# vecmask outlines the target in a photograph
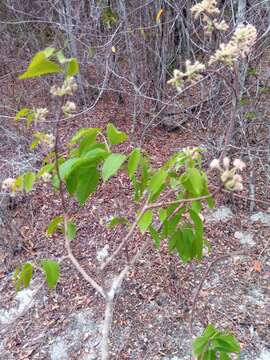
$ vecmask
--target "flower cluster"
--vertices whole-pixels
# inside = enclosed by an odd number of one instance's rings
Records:
[[[200,156],[200,152],[198,147],[188,147],[190,146],[187,147],[182,149],[182,152],[188,157],[194,160],[199,158]]]
[[[15,192],[16,179],[12,178],[5,178],[7,179],[3,180],[2,184],[1,189],[3,192],[10,192],[12,196],[13,194],[14,196]]]
[[[217,1],[215,0],[204,0],[198,4],[194,5],[191,10],[191,11],[194,15],[195,19],[197,19],[202,13],[202,21],[204,25],[204,29],[206,33],[211,35],[214,29],[221,31],[226,31],[228,28],[228,26],[224,20],[220,22],[213,18],[219,15],[220,11],[217,7]]]
[[[78,87],[74,77],[67,77],[61,87],[54,85],[51,87],[50,92],[53,96],[57,96],[72,95],[77,90],[77,86]]]
[[[231,67],[232,67],[235,62],[239,57],[243,58],[249,53],[251,48],[255,42],[257,37],[257,30],[253,25],[249,24],[245,25],[241,24],[236,29],[234,34],[232,38],[228,44],[221,44],[219,49],[216,52],[210,59],[209,63],[210,65],[215,62],[219,61]]]
[[[44,134],[43,139],[42,139],[44,143],[48,146],[49,149],[52,149],[54,147],[55,141],[55,136],[52,134]]]
[[[243,180],[241,175],[237,174],[237,171],[243,171],[246,166],[244,162],[243,161],[239,159],[235,159],[233,162],[233,166],[230,170],[230,160],[228,157],[224,157],[223,162],[223,167],[221,166],[220,161],[219,159],[214,159],[210,164],[210,168],[219,170],[221,175],[221,180],[227,189],[232,191],[237,190],[242,191],[243,189]]]
[[[42,173],[41,177],[44,182],[49,182],[51,180],[52,176],[50,173],[47,172],[43,174]]]
[[[62,110],[64,114],[68,115],[76,111],[76,104],[74,102],[68,101],[62,106]]]
[[[218,8],[217,7],[217,0],[204,0],[199,3],[195,5],[191,8],[191,12],[195,15],[194,16],[196,20],[200,15],[200,14],[205,13],[211,15],[218,15],[220,12]]]
[[[205,69],[205,65],[197,61],[193,64],[188,60],[186,62],[186,72],[182,72],[179,70],[175,69],[173,73],[173,78],[168,81],[168,84],[175,86],[178,91],[181,91],[184,83],[185,81],[190,83],[193,84],[198,81],[202,78],[201,72]]]
[[[46,120],[46,116],[47,116],[49,112],[48,112],[47,108],[35,108],[33,111],[33,119],[35,123],[39,121],[44,121]]]

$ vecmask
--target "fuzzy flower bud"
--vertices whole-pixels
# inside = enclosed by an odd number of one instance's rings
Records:
[[[39,121],[45,121],[46,119],[47,114],[49,113],[47,109],[48,108],[35,108],[33,112],[33,119],[35,123]]]
[[[241,159],[235,159],[233,162],[233,164],[236,169],[241,171],[245,169],[246,165]]]
[[[217,169],[221,170],[220,163],[219,159],[213,159],[210,164],[210,166],[209,164],[210,169]]]
[[[64,114],[69,115],[71,113],[75,112],[76,110],[76,106],[74,102],[68,101],[62,106],[62,110]]]
[[[175,86],[178,91],[181,91],[185,81],[189,82],[189,83],[193,84],[200,80],[203,76],[199,73],[201,72],[205,69],[205,65],[197,61],[193,64],[188,60],[186,62],[186,72],[182,72],[179,70],[175,69],[173,72],[173,78],[168,81],[167,83],[172,85]]]
[[[191,12],[195,15],[194,16],[196,20],[202,13],[206,13],[210,15],[218,15],[220,12],[218,8],[217,7],[217,0],[204,0],[199,3],[195,5],[191,8]]]
[[[7,179],[3,180],[2,184],[1,189],[3,192],[9,192],[13,191],[15,185],[16,179],[10,178],[5,178]]]
[[[52,176],[50,173],[44,173],[41,177],[44,182],[49,182],[51,180]]]
[[[67,77],[61,87],[58,87],[55,85],[51,87],[50,92],[53,96],[61,96],[59,97],[66,95],[73,95],[73,93],[77,90],[77,86],[78,87],[74,77]]]
[[[228,170],[230,165],[230,159],[228,157],[224,157],[223,161],[223,165],[226,170]]]
[[[52,149],[54,147],[55,141],[55,136],[52,134],[45,134],[43,139],[44,143],[48,146],[49,149]]]

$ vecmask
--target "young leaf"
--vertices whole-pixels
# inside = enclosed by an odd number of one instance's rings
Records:
[[[15,121],[16,119],[17,121],[23,117],[24,117],[32,110],[28,108],[23,108],[18,112],[17,113],[15,117]]]
[[[188,168],[184,174],[182,175],[181,180],[182,184],[187,191],[198,196],[200,195],[203,189],[204,185],[204,180],[200,172],[200,171],[195,168]]]
[[[66,73],[67,76],[75,76],[79,71],[79,66],[76,58],[71,58],[73,59],[69,59],[67,68]]]
[[[26,263],[22,266],[21,271],[18,268],[14,276],[16,288],[16,291],[19,291],[23,283],[25,289],[28,287],[33,275],[33,265],[29,263]]]
[[[20,80],[28,78],[36,77],[48,74],[54,73],[58,73],[62,71],[61,67],[57,64],[49,60],[47,60],[48,54],[52,53],[51,52],[46,50],[42,51],[41,51],[36,54],[32,60],[32,61],[25,72],[19,76]]]
[[[87,136],[93,136],[94,138],[95,139],[97,135],[100,130],[99,128],[82,128],[78,130],[72,138],[70,142],[71,144],[75,144],[76,143],[83,138]]]
[[[129,224],[129,220],[128,222],[127,218],[123,217],[117,217],[113,218],[110,222],[109,227],[112,228],[119,224]]]
[[[112,123],[108,123],[107,128],[107,135],[108,139],[112,145],[116,145],[121,143],[127,140],[128,138],[127,134],[123,133],[125,132],[118,131]]]
[[[139,228],[143,235],[147,230],[150,225],[151,225],[153,217],[153,213],[151,209],[149,209],[143,214],[138,223]]]
[[[153,239],[156,247],[159,249],[160,247],[161,240],[159,235],[157,231],[154,227],[150,226],[149,228],[151,236]]]
[[[230,360],[230,356],[226,353],[224,352],[220,352],[220,360]]]
[[[60,273],[59,263],[53,260],[45,260],[41,262],[41,266],[44,271],[47,283],[49,288],[54,288],[56,285],[59,279]]]
[[[61,216],[58,216],[51,220],[48,226],[47,230],[47,234],[50,236],[56,231],[59,225],[60,224],[62,223],[64,218],[63,218],[62,214]]]
[[[110,154],[106,159],[103,165],[102,172],[103,181],[106,182],[110,177],[114,176],[125,161],[126,160],[126,156],[122,154]]]
[[[136,172],[140,162],[141,156],[140,150],[136,148],[136,149],[133,150],[129,156],[128,165],[128,174],[130,179],[134,176]]]
[[[151,190],[151,195],[155,195],[161,188],[165,181],[167,177],[167,173],[165,170],[161,169],[154,174],[150,182],[149,186],[150,192]]]
[[[66,234],[69,241],[71,241],[75,239],[76,235],[76,225],[72,222],[68,222],[67,227],[67,234]]]
[[[212,340],[212,344],[215,349],[215,350],[222,351],[228,353],[239,353],[241,349],[239,344],[235,337],[232,335],[224,335],[222,334]]]
[[[23,185],[24,189],[26,192],[27,193],[32,190],[33,186],[35,182],[36,177],[35,173],[31,172],[28,172],[23,175]]]

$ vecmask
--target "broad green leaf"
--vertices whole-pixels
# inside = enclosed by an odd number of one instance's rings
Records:
[[[52,56],[55,51],[55,48],[49,47],[48,47],[44,49],[43,52],[45,57],[48,58]]]
[[[76,235],[76,225],[72,222],[68,222],[67,227],[67,234],[66,234],[69,241],[71,241],[75,239]]]
[[[106,159],[103,165],[102,172],[103,181],[105,182],[111,177],[115,175],[125,161],[126,160],[126,156],[122,154],[110,154]]]
[[[167,177],[167,173],[165,170],[161,169],[154,174],[150,182],[149,186],[150,192],[151,190],[151,195],[153,195],[157,193],[161,188],[165,181]]]
[[[75,144],[76,143],[83,138],[87,136],[91,136],[93,135],[95,139],[97,135],[100,130],[99,128],[80,128],[82,129],[78,130],[72,138],[70,142],[71,144]]]
[[[141,156],[140,150],[136,148],[136,149],[133,150],[129,156],[128,165],[128,172],[129,178],[132,178],[135,174],[138,168],[140,162]]]
[[[47,234],[50,236],[54,233],[62,222],[63,222],[64,218],[62,215],[60,216],[58,216],[51,220],[48,226],[47,230]]]
[[[159,211],[159,217],[161,222],[165,222],[164,221],[167,217],[167,210],[162,208],[160,208]]]
[[[20,269],[17,269],[15,274],[14,277],[15,281],[16,291],[18,291],[20,290],[22,285],[26,288],[28,287],[33,275],[33,265],[29,263],[24,263],[20,271]]]
[[[241,349],[239,344],[235,337],[232,335],[222,335],[222,334],[212,340],[212,344],[215,349],[216,350],[225,352],[230,353],[239,353]]]
[[[203,333],[203,336],[209,339],[214,337],[215,336],[219,335],[220,333],[212,324],[208,324]]]
[[[200,359],[200,355],[204,353],[206,350],[208,346],[208,341],[209,341],[207,337],[202,336],[198,337],[197,337],[193,343],[193,346],[192,346],[195,357]]]
[[[195,195],[198,196],[200,195],[203,189],[204,185],[204,180],[200,172],[200,171],[195,168],[188,168],[184,174],[182,175],[181,180],[182,184],[186,190]]]
[[[72,77],[76,75],[79,71],[79,66],[77,60],[74,58],[70,59],[69,60],[67,66],[66,75],[68,76],[72,76]]]
[[[189,212],[190,216],[194,223],[195,228],[194,247],[193,245],[194,253],[193,255],[200,259],[202,258],[203,250],[203,223],[201,219],[197,213],[194,210],[190,209]]]
[[[23,108],[19,111],[18,111],[15,117],[15,121],[16,120],[22,119],[21,118],[26,116],[31,110],[32,109],[27,108]]]
[[[41,262],[41,266],[44,271],[47,283],[49,288],[55,288],[56,285],[59,279],[60,273],[59,263],[53,260],[45,260]]]
[[[115,127],[112,123],[108,123],[107,128],[107,136],[109,141],[112,145],[116,145],[121,143],[127,140],[128,138],[127,134],[116,129]]]
[[[76,164],[80,158],[78,157],[74,157],[76,158],[71,158],[67,160],[59,166],[59,169],[60,177],[62,180],[68,177],[71,172],[72,172],[74,164]]]
[[[35,182],[36,177],[35,173],[31,172],[28,172],[23,175],[23,185],[24,189],[26,192],[27,193],[32,190],[33,186]]]
[[[215,360],[217,359],[216,354],[217,353],[213,350],[208,349],[203,356],[203,358],[201,359],[206,360]]]
[[[50,173],[54,170],[55,166],[55,164],[47,164],[45,165],[40,169],[38,173],[38,177],[42,177],[42,175],[44,175],[46,173]]]
[[[48,74],[63,72],[60,66],[54,62],[47,60],[47,55],[49,52],[44,51],[41,51],[36,54],[32,60],[32,61],[25,72],[19,76],[20,80],[28,78],[36,77]]]
[[[220,360],[230,360],[230,356],[226,353],[224,352],[220,352]]]
[[[176,241],[175,246],[181,259],[185,262],[191,259],[192,257],[192,248],[193,234],[192,229],[191,229],[187,227],[177,230],[173,237],[176,237]]]
[[[110,222],[109,227],[112,228],[119,224],[129,224],[129,220],[128,222],[127,218],[123,217],[117,217],[113,218]]]
[[[150,209],[145,212],[144,213],[141,217],[138,223],[138,225],[142,234],[144,234],[147,230],[151,224],[153,219],[153,213],[151,209]]]
[[[154,227],[150,226],[149,228],[152,239],[153,238],[155,245],[159,250],[160,247],[161,239],[157,231]]]
[[[87,167],[80,167],[76,170],[77,176],[76,197],[81,206],[82,205],[83,205],[86,200],[88,199],[89,195],[95,191],[97,187],[99,181],[100,175],[99,171],[94,167],[89,166]]]

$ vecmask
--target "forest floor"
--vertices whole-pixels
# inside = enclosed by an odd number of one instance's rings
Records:
[[[193,327],[195,335],[199,335],[209,322],[221,329],[229,329],[237,336],[242,348],[242,360],[270,360],[270,247],[269,243],[270,229],[270,216],[268,207],[257,204],[253,213],[249,213],[249,202],[243,199],[232,199],[231,195],[223,194],[217,198],[217,209],[212,212],[205,210],[206,238],[212,246],[200,263],[193,261],[185,265],[174,255],[169,255],[165,242],[158,251],[151,244],[151,250],[143,255],[125,281],[116,300],[111,337],[111,359],[154,360],[183,360],[190,359],[191,343],[189,332],[190,313],[195,293],[206,269],[216,257],[235,251],[247,253],[252,256],[235,256],[218,262],[208,276],[198,297]],[[97,358],[104,305],[100,297],[80,276],[68,262],[61,263],[61,280],[54,291],[50,291],[45,287],[39,288],[42,283],[41,275],[35,278],[29,289],[16,294],[12,280],[12,274],[16,266],[21,262],[47,258],[59,258],[64,255],[63,239],[60,232],[48,238],[45,233],[49,220],[61,213],[59,197],[50,189],[49,185],[37,186],[36,191],[15,201],[10,212],[12,221],[19,226],[22,244],[15,255],[0,247],[0,360],[45,359],[57,360],[74,359],[88,360]],[[96,272],[98,265],[96,253],[107,245],[110,253],[116,247],[125,228],[120,226],[110,233],[106,227],[110,217],[123,214],[131,217],[133,212],[131,188],[125,175],[117,177],[98,189],[82,210],[72,199],[69,212],[74,218],[78,228],[77,239],[72,245],[74,253],[85,270],[99,280]],[[161,129],[154,129],[146,139],[144,147],[151,157],[153,164],[160,165],[175,151],[187,146],[205,146],[203,129],[195,132],[188,128],[173,132],[167,132]],[[130,133],[131,118],[124,105],[116,104],[112,98],[105,102],[100,101],[93,112],[62,124],[61,139],[67,139],[79,127],[105,127],[108,121],[113,121],[118,128]],[[110,282],[110,275],[120,269],[124,260],[120,257],[108,270],[106,281]],[[130,246],[131,254],[140,243],[152,240],[137,235]],[[270,195],[259,191],[256,195],[261,201]],[[131,143],[121,145],[121,149],[131,149]],[[206,167],[210,160],[206,154]]]

